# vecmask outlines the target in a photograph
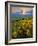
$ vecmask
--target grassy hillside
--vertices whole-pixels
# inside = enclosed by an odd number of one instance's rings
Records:
[[[13,21],[11,21],[11,27],[12,33],[11,31],[12,38],[31,38],[32,36],[32,31],[33,33],[32,28],[33,28],[32,25],[33,25],[32,22],[32,17],[28,17],[20,19]]]

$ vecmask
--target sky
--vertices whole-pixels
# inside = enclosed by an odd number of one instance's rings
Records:
[[[25,18],[27,16],[32,16],[32,8],[26,7],[11,7],[11,16],[10,16],[12,20],[20,19],[21,18]],[[19,19],[19,17],[20,17],[20,18]]]
[[[32,8],[28,7],[11,7],[11,13],[21,12],[22,14],[26,14],[27,12],[32,10]]]

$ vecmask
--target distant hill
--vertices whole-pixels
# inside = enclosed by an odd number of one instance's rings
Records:
[[[26,14],[21,14],[20,12],[12,13],[10,14],[11,20],[16,20],[28,17],[31,17],[32,15],[32,11],[28,11],[30,12],[26,12]]]

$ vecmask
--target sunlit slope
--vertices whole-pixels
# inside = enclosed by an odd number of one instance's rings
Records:
[[[13,38],[23,38],[21,37],[27,38],[28,36],[28,38],[32,37],[32,19],[30,20],[22,20],[16,21],[13,23],[12,24],[12,34]]]

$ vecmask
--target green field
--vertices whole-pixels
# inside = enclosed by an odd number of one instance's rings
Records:
[[[32,22],[32,18],[28,17],[30,18],[25,19],[17,20],[11,22],[11,29],[12,33],[11,31],[12,38],[32,38],[33,33],[32,35],[33,30],[31,29],[33,29],[32,26],[33,26]]]

